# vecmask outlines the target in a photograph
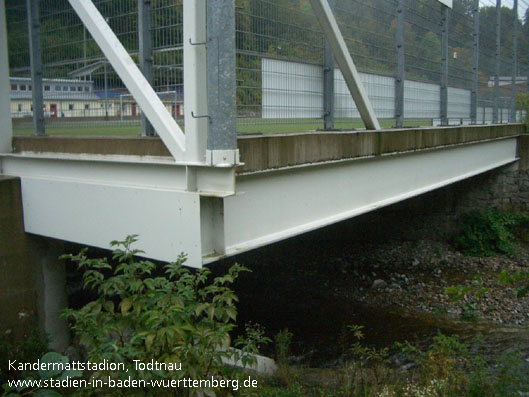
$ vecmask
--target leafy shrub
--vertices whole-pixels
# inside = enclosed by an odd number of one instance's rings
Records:
[[[77,255],[66,256],[84,270],[83,287],[96,289],[100,297],[78,310],[67,309],[63,315],[73,320],[72,328],[86,352],[87,359],[94,362],[124,363],[124,369],[110,372],[96,372],[93,376],[123,380],[131,377],[138,380],[190,378],[194,380],[205,380],[213,377],[228,379],[235,375],[223,363],[224,359],[239,360],[250,365],[253,357],[249,354],[256,352],[258,344],[266,341],[260,332],[252,334],[252,339],[239,338],[236,343],[242,351],[231,349],[230,335],[237,317],[236,303],[239,299],[229,287],[246,268],[239,265],[232,266],[224,276],[209,280],[210,271],[206,269],[192,271],[182,266],[185,262],[185,256],[180,256],[176,262],[164,265],[165,275],[155,276],[156,265],[148,260],[138,260],[134,257],[142,252],[131,247],[136,240],[136,236],[129,236],[123,241],[114,241],[110,244],[115,248],[112,259],[118,261],[114,267],[105,259],[89,259],[84,249]],[[137,368],[135,360],[144,363],[153,362],[171,364],[182,370],[177,371]],[[215,395],[215,389],[182,389],[179,394],[198,394]]]
[[[472,211],[462,215],[459,221],[460,229],[455,238],[455,244],[457,249],[470,256],[492,256],[496,254],[507,254],[512,251],[514,239],[514,229],[518,222],[517,216],[511,213],[502,212],[496,209],[490,209],[483,211]]]
[[[47,352],[48,352],[48,340],[45,334],[37,330],[32,330],[29,334],[26,339],[20,342],[15,342],[12,338],[13,334],[7,333],[0,336],[0,386],[10,380],[18,379],[24,376],[24,374],[20,372],[11,370],[8,365],[10,361],[26,362],[30,363],[35,361]]]
[[[62,395],[52,388],[58,388],[60,384],[68,383],[70,379],[78,378],[82,376],[82,371],[78,370],[68,369],[63,370],[59,367],[54,367],[48,368],[44,367],[36,371],[27,372],[23,374],[18,385],[10,385],[6,382],[3,386],[4,392],[2,396],[9,397],[33,396],[34,397],[59,397]],[[40,359],[40,363],[44,365],[54,363],[63,365],[69,363],[69,358],[55,352],[47,352]],[[22,363],[23,361],[16,361]]]

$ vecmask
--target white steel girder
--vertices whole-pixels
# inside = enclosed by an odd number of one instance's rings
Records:
[[[516,161],[517,138],[505,139],[465,145],[457,145],[438,149],[380,156],[370,158],[291,168],[281,170],[244,175],[237,178],[237,186],[241,194],[224,199],[224,233],[225,255],[232,255],[265,245],[372,211],[377,209],[442,187]],[[218,259],[213,255],[206,262]],[[203,250],[209,250],[206,245]]]
[[[0,156],[0,173],[21,177],[25,232],[107,249],[110,241],[122,238],[130,234],[140,235],[136,247],[144,251],[146,257],[166,261],[175,261],[180,253],[186,253],[188,257],[187,266],[202,267],[201,228],[201,198],[211,197],[218,200],[224,195],[233,195],[235,181],[233,168],[209,167],[186,167],[175,164],[168,158],[155,160],[132,156],[118,156],[35,154],[26,153]],[[188,172],[193,172],[195,179],[195,191],[188,191]]]
[[[1,173],[21,177],[25,231],[31,233],[108,249],[110,241],[132,234],[139,234],[138,248],[144,250],[146,257],[167,261],[175,260],[179,253],[188,253],[188,266],[199,267],[225,256],[233,255],[331,224],[407,199],[515,161],[516,157],[517,137],[411,152],[258,172],[237,177],[239,194],[232,195],[235,182],[232,168],[196,167],[192,170],[196,175],[196,192],[187,191],[187,169],[168,160],[132,159],[128,156],[49,155],[13,154],[0,157]],[[213,192],[206,191],[213,186]]]
[[[163,103],[121,43],[91,0],[69,0],[69,2],[100,48],[135,99],[161,138],[176,161],[185,159],[186,143],[186,137]]]

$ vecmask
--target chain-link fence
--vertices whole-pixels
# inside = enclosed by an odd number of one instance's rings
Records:
[[[493,0],[454,0],[452,9],[447,9],[435,0],[329,0],[346,44],[357,67],[375,112],[383,127],[458,124],[504,123],[524,118],[524,109],[515,107],[517,98],[527,94],[529,69],[528,65],[529,23],[525,18],[528,1],[506,2],[501,7]],[[309,0],[235,0],[236,39],[237,129],[239,133],[269,133],[362,128],[363,124],[341,73],[335,65]],[[141,110],[66,0],[39,0],[39,9],[42,85],[42,104],[46,133],[86,135],[140,135]],[[183,0],[94,0],[95,4],[137,64],[142,56],[153,57],[152,85],[171,114],[183,125],[184,110],[183,63]],[[25,1],[6,0],[11,83],[11,107],[15,134],[33,134],[33,98],[29,52],[32,34],[28,33],[28,12]],[[140,38],[146,29],[152,49],[148,54],[140,54]],[[148,27],[142,27],[141,21],[144,12],[148,13]]]

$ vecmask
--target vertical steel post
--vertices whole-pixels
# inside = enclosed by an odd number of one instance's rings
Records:
[[[404,0],[398,0],[397,7],[397,26],[396,39],[397,61],[397,73],[395,79],[395,114],[396,128],[403,128],[404,110],[404,92],[405,70],[404,34],[404,24],[405,20],[404,9]]]
[[[207,57],[206,42],[207,38],[206,27],[206,1],[184,0],[183,4],[184,24],[183,28],[184,38],[183,42],[184,50],[184,108],[185,126],[186,160],[202,163],[206,162],[207,139],[209,122],[207,117],[196,118],[196,116],[208,116],[207,99],[207,76],[206,69]]]
[[[207,0],[207,82],[209,127],[207,145],[209,151],[233,151],[237,149],[236,113],[236,89],[235,72],[236,68],[235,47],[235,0]],[[213,159],[212,163],[218,163]],[[199,117],[204,115],[194,115]]]
[[[441,5],[441,23],[442,45],[441,79],[440,96],[440,111],[441,125],[448,125],[448,7],[444,5]]]
[[[30,57],[32,86],[33,112],[33,116],[34,134],[38,136],[45,136],[43,92],[41,53],[41,45],[39,5],[38,0],[27,0],[27,13],[29,36]]]
[[[146,79],[152,87],[153,79],[153,62],[152,51],[151,28],[151,0],[138,0],[138,16],[139,44],[140,68]],[[146,117],[144,112],[142,111],[141,116],[142,136],[154,136],[154,130],[151,124]]]
[[[501,69],[501,0],[497,0],[496,3],[496,55],[496,67],[494,79],[494,88],[493,111],[493,124],[497,124],[499,120],[498,116],[499,104],[499,81]]]
[[[8,57],[7,34],[5,8],[5,0],[0,0],[0,119],[3,120],[1,129],[0,130],[0,153],[7,153],[12,151],[12,131],[10,93],[9,70]]]
[[[514,0],[513,5],[513,10],[514,14],[513,21],[513,48],[512,71],[511,94],[511,102],[509,118],[509,122],[512,123],[516,122],[516,91],[517,69],[517,57],[518,35],[518,0]]]
[[[478,91],[478,81],[479,59],[479,25],[480,19],[479,4],[479,0],[474,0],[473,5],[473,40],[474,38],[473,47],[473,54],[472,79],[471,102],[471,124],[477,124],[477,113]]]
[[[324,130],[334,130],[334,123],[335,119],[334,108],[334,68],[334,56],[327,40],[324,37],[324,76],[323,80],[324,84]],[[329,5],[334,12],[335,0],[329,0]]]

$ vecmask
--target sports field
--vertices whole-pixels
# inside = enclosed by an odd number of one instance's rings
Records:
[[[79,122],[55,123],[46,124],[46,134],[52,136],[141,136],[141,127],[139,123],[129,123],[131,122],[119,123],[114,122],[108,123],[100,121],[93,122],[87,121]],[[267,134],[290,133],[323,130],[323,121],[307,119],[297,120],[261,120],[239,119],[237,125],[237,132],[240,134]],[[337,120],[335,123],[335,130],[342,130],[363,129],[364,126],[361,120],[352,120]],[[26,136],[33,135],[33,126],[29,123],[15,123],[13,127],[13,134],[19,136]],[[405,127],[426,126],[431,126],[431,120],[427,119],[421,120],[405,120]],[[395,124],[394,120],[380,120],[382,128],[392,128]]]

